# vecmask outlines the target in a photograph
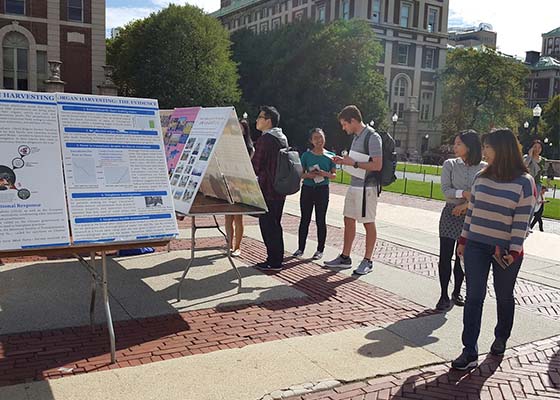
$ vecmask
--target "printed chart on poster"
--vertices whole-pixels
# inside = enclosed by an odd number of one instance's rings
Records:
[[[64,188],[57,115],[56,99],[54,94],[1,90],[0,95],[0,210],[1,214],[0,233],[0,250],[67,246],[70,240]]]
[[[74,244],[139,240],[172,237],[178,233],[169,183],[160,125],[157,100],[71,94],[57,94],[61,141],[72,236]]]
[[[171,184],[175,201],[175,207],[177,211],[184,214],[188,214],[195,197],[200,187],[202,180],[206,173],[208,166],[216,148],[216,144],[232,112],[233,107],[221,107],[219,108],[202,108],[199,112],[186,143],[179,161],[171,178]]]
[[[170,177],[172,175],[180,160],[181,155],[200,109],[200,107],[193,107],[191,108],[176,108],[169,117],[167,129],[164,135],[165,150],[169,175]]]

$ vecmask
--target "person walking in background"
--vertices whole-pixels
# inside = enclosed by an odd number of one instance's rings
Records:
[[[441,175],[441,189],[446,198],[446,204],[441,213],[439,224],[439,238],[440,244],[438,270],[441,290],[441,294],[435,309],[442,311],[449,309],[452,300],[456,306],[464,306],[464,300],[461,294],[461,286],[464,278],[464,274],[459,257],[455,256],[453,271],[454,281],[454,287],[450,301],[448,294],[448,288],[452,271],[452,258],[455,252],[456,244],[461,233],[470,196],[471,187],[476,175],[486,164],[481,161],[482,155],[481,142],[477,132],[470,130],[455,135],[453,148],[456,158],[446,160],[443,165]]]
[[[545,172],[545,167],[547,160],[543,157],[541,155],[543,148],[542,142],[539,140],[535,140],[532,144],[528,151],[528,154],[523,157],[523,160],[528,169],[529,172],[534,179],[537,188],[538,193],[542,185],[542,176]]]
[[[317,249],[312,258],[316,260],[322,259],[325,246],[327,229],[326,222],[326,214],[329,201],[329,185],[330,179],[336,179],[336,166],[332,160],[335,155],[325,150],[325,134],[321,128],[313,128],[309,134],[309,142],[313,145],[311,149],[302,154],[301,158],[301,162],[304,172],[302,176],[303,180],[300,197],[300,203],[301,217],[298,234],[298,249],[294,252],[293,256],[298,257],[302,256],[305,250],[309,227],[313,210],[315,208],[315,219],[317,227],[317,238],[318,242]]]
[[[548,190],[548,187],[542,186],[540,191],[537,196],[536,204],[535,209],[531,223],[530,228],[532,229],[538,221],[540,231],[543,232],[543,222],[542,218],[544,211],[544,205],[548,202],[545,198],[545,194]]]
[[[252,161],[256,176],[269,212],[259,215],[259,224],[264,243],[267,250],[267,260],[256,265],[257,269],[268,271],[282,271],[282,266],[284,251],[283,233],[281,224],[281,220],[286,196],[274,191],[274,181],[276,173],[279,150],[288,147],[288,140],[278,125],[280,120],[280,115],[276,108],[271,106],[262,106],[256,121],[256,128],[263,133],[258,141]]]
[[[377,233],[375,224],[377,205],[377,187],[378,183],[376,179],[366,180],[352,176],[350,186],[346,194],[343,213],[344,217],[344,241],[342,253],[334,259],[323,264],[328,267],[351,268],[352,264],[350,254],[356,231],[356,222],[363,223],[366,233],[366,243],[364,257],[353,273],[360,275],[365,275],[372,271],[373,267],[372,255],[376,243]],[[364,124],[360,110],[355,105],[348,105],[337,115],[342,128],[348,135],[353,135],[351,150],[369,156],[368,161],[359,162],[348,156],[340,157],[336,156],[332,160],[337,164],[351,166],[357,170],[365,170],[365,175],[381,171],[383,163],[382,142],[381,136],[368,125]]]
[[[496,295],[497,309],[497,324],[494,331],[495,339],[491,346],[490,352],[495,356],[503,355],[513,326],[515,305],[513,293],[516,280],[523,258],[523,244],[526,237],[531,213],[535,203],[535,184],[524,163],[514,134],[508,129],[498,129],[483,136],[484,153],[488,166],[481,171],[473,184],[464,225],[456,254],[464,258],[467,294],[463,317],[463,331],[462,336],[463,350],[460,356],[452,362],[452,368],[462,370],[478,366],[478,348],[477,343],[481,327],[482,310],[487,289],[488,274],[491,266],[493,271],[493,284]]]
[[[244,232],[243,215],[225,215],[225,227],[231,253],[231,256],[238,257],[241,255],[240,247]],[[251,137],[251,132],[249,124],[246,119],[241,119],[239,122],[243,135],[244,143],[250,158],[252,158],[255,149]]]
[[[549,162],[548,167],[546,171],[547,179],[547,184],[549,187],[552,186],[555,176],[555,171],[552,162]]]

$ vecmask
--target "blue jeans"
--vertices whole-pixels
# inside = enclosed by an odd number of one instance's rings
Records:
[[[513,292],[517,276],[522,262],[522,258],[518,259],[505,269],[493,262],[492,257],[495,251],[495,246],[473,241],[467,241],[464,253],[464,262],[467,294],[464,308],[462,342],[466,353],[474,356],[478,355],[477,341],[480,333],[482,312],[486,291],[488,275],[491,265],[493,270],[493,282],[497,305],[497,324],[494,331],[495,337],[506,341],[510,336],[513,323],[515,306]]]

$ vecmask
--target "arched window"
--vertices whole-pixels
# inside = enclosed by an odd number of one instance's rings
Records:
[[[2,44],[3,50],[3,86],[6,89],[21,90],[28,90],[28,76],[29,44],[25,36],[17,32],[10,32],[5,36]]]
[[[408,82],[407,77],[401,76],[394,80],[392,101],[393,105],[393,112],[397,114],[401,119],[403,117],[403,113],[405,105],[407,100],[408,94]]]

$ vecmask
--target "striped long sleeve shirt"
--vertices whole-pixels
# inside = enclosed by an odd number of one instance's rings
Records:
[[[510,182],[498,182],[480,175],[474,181],[460,242],[470,240],[501,247],[515,253],[521,254],[528,227],[529,222],[535,202],[535,184],[533,178],[528,174],[524,174]]]

